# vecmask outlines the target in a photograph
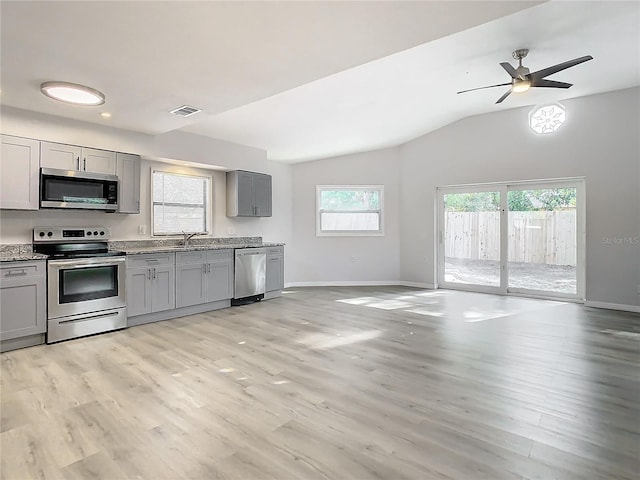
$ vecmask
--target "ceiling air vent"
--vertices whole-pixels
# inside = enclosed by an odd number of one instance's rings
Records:
[[[202,110],[191,106],[185,105],[182,106],[170,111],[172,114],[184,117],[187,117],[202,111]]]

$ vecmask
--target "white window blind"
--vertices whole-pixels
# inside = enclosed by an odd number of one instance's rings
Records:
[[[208,233],[208,221],[210,206],[210,191],[211,177],[179,174],[153,170],[152,175],[153,235],[171,235],[185,233]]]
[[[316,228],[317,236],[383,235],[383,185],[322,185],[317,187],[317,199]]]

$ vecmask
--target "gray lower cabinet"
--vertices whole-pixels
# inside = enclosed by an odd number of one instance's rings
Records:
[[[265,288],[266,292],[274,292],[282,290],[284,287],[284,246],[278,246],[276,247],[267,247],[266,281]]]
[[[203,251],[180,252],[176,254],[176,307],[179,308],[230,299],[233,295],[233,250],[209,250]]]
[[[46,312],[46,261],[20,261],[18,262],[4,262],[0,264],[0,351],[6,351],[18,348],[44,343],[47,323]]]
[[[208,283],[207,288],[209,301],[215,301],[231,299],[234,293],[234,250],[213,250],[207,251],[208,273]]]
[[[168,254],[152,254],[134,255],[127,257],[127,317],[169,310],[175,308],[175,256],[172,252]]]

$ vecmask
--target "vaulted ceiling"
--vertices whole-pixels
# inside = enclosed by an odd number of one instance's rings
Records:
[[[640,2],[439,1],[323,2],[144,2],[4,1],[0,2],[1,104],[155,135],[180,130],[265,149],[270,160],[295,162],[396,145],[467,116],[502,109],[555,101],[640,85]],[[455,95],[458,90],[510,81],[499,62],[515,63],[510,53],[517,48],[531,49],[524,63],[533,71],[583,55],[592,55],[594,60],[554,75],[552,79],[576,84],[569,90],[539,89],[508,97],[500,106],[494,103],[507,87]],[[45,98],[38,89],[42,82],[56,80],[83,84],[105,92],[107,100],[101,107],[74,107]],[[186,119],[170,115],[169,110],[187,104],[204,110]],[[99,117],[104,110],[113,114],[110,119]]]

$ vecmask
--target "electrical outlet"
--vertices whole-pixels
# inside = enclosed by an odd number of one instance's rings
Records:
[[[351,256],[350,259],[351,262],[356,262],[356,256]]]
[[[231,226],[229,226],[228,229],[228,235],[230,236],[234,236],[236,232],[235,229],[235,227]]]
[[[146,225],[139,225],[139,235],[145,235],[146,233]]]

